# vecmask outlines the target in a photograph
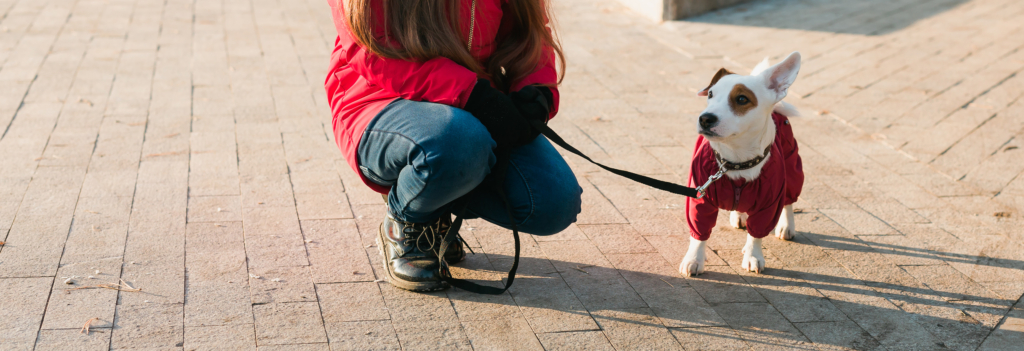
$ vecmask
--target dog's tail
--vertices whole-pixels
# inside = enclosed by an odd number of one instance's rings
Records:
[[[775,105],[773,111],[781,114],[788,117],[796,117],[800,116],[799,110],[794,106],[784,101],[781,101]]]

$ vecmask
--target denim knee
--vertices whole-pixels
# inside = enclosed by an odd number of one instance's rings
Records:
[[[439,124],[429,140],[423,141],[421,145],[424,149],[427,164],[430,165],[431,178],[438,179],[445,179],[455,182],[478,183],[485,178],[496,161],[493,150],[496,145],[486,128],[472,114],[457,108],[444,106],[445,112],[444,117],[439,119]]]
[[[530,222],[527,230],[530,234],[542,236],[552,235],[561,232],[577,220],[577,216],[581,211],[581,200],[582,190],[575,178],[571,177],[562,181],[557,186],[544,189],[543,194],[537,194],[543,199],[538,199],[532,215],[528,222]]]

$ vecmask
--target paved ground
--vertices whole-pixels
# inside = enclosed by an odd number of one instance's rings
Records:
[[[0,350],[241,349],[279,350],[408,349],[1016,349],[1024,340],[1024,230],[1024,184],[1021,142],[1024,81],[1023,3],[1015,0],[760,1],[683,22],[652,24],[611,1],[559,0],[555,5],[570,66],[564,86],[562,111],[553,124],[568,140],[601,161],[682,182],[695,136],[692,119],[704,104],[694,96],[720,65],[745,71],[762,58],[800,50],[807,60],[790,100],[807,112],[793,121],[807,173],[794,242],[766,240],[768,268],[761,276],[740,272],[742,232],[722,227],[712,236],[709,274],[684,279],[675,270],[688,244],[681,219],[684,199],[629,183],[569,156],[584,188],[585,207],[578,223],[555,237],[525,237],[521,273],[509,295],[487,297],[454,290],[428,294],[407,293],[380,281],[373,236],[384,210],[379,197],[363,188],[334,148],[322,83],[334,34],[325,1],[0,0],[0,240]],[[495,282],[511,262],[508,233],[478,221],[464,234],[476,252],[455,274]],[[86,288],[123,281],[122,290]]]

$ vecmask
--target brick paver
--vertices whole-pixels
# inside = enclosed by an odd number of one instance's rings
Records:
[[[766,271],[758,276],[739,269],[744,233],[728,227],[715,228],[706,274],[686,279],[675,270],[687,247],[682,198],[617,178],[573,156],[566,156],[585,190],[580,221],[555,237],[524,236],[519,275],[509,294],[488,297],[454,289],[420,295],[384,283],[374,236],[385,209],[380,196],[365,188],[336,150],[322,83],[335,33],[324,0],[45,0],[0,0],[0,242],[0,350],[214,349],[304,350],[425,349],[1016,349],[1024,340],[1024,230],[1024,163],[1018,154],[1024,134],[1024,21],[1024,3],[1014,0],[881,1],[760,0],[687,20],[655,25],[613,1],[560,0],[553,2],[569,63],[559,117],[550,123],[564,138],[597,160],[667,180],[684,182],[696,134],[692,120],[705,104],[694,95],[720,66],[745,72],[762,59],[801,50],[806,62],[789,100],[806,112],[793,120],[808,178],[795,215],[799,232],[792,241],[765,240]],[[456,275],[496,285],[511,264],[512,241],[506,230],[472,219],[462,234],[476,253],[453,269]],[[121,290],[93,288],[100,284],[123,284]]]

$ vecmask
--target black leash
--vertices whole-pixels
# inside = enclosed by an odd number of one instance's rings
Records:
[[[456,217],[448,231],[442,240],[438,255],[441,266],[441,276],[444,281],[457,288],[477,293],[491,295],[499,295],[507,291],[514,281],[520,258],[520,239],[515,218],[513,214],[511,204],[504,189],[504,185],[510,163],[511,149],[504,149],[497,152],[497,163],[480,188],[491,185],[504,203],[513,235],[515,251],[513,264],[509,271],[504,287],[500,288],[482,285],[465,280],[452,277],[447,263],[444,259],[444,254],[450,246],[458,240],[458,233],[463,222],[466,208],[471,197],[477,191],[473,191],[459,199],[455,203],[453,212]]]
[[[456,201],[453,212],[456,217],[448,231],[442,240],[438,256],[440,258],[442,279],[454,287],[477,293],[491,295],[499,295],[507,291],[514,281],[520,258],[520,239],[511,205],[504,190],[504,185],[510,161],[511,150],[498,150],[496,165],[483,184],[492,185],[505,205],[515,243],[515,251],[514,260],[503,288],[482,285],[465,280],[452,277],[447,263],[443,258],[447,249],[458,240],[458,235],[470,197],[475,191],[471,192]],[[566,150],[610,172],[642,184],[665,191],[693,198],[699,198],[703,197],[702,190],[656,179],[604,165],[593,160],[572,146],[567,143],[544,123],[540,121],[531,121],[531,125],[552,142]],[[717,177],[709,178],[709,182],[698,188],[705,188],[722,175],[718,173]]]
[[[570,152],[585,159],[593,164],[598,166],[612,173],[651,187],[672,193],[694,198],[700,198],[704,195],[699,194],[700,190],[669,182],[656,179],[604,165],[593,160],[566,142],[543,122],[537,121],[531,121],[531,125],[552,142]],[[706,184],[700,188],[706,187]]]

